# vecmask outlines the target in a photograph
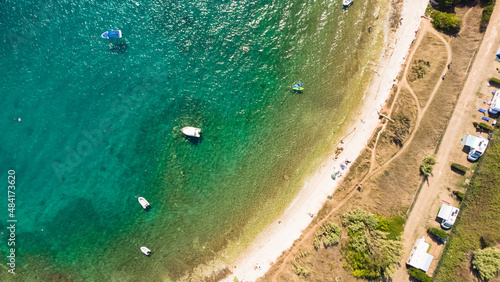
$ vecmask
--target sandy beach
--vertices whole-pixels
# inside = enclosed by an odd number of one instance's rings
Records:
[[[357,114],[358,119],[352,124],[345,137],[342,146],[344,150],[336,161],[334,155],[328,156],[325,161],[318,169],[304,184],[303,188],[282,215],[262,232],[247,250],[245,250],[230,268],[233,273],[223,281],[232,281],[235,276],[241,281],[255,281],[265,273],[283,252],[292,246],[293,242],[301,236],[302,232],[312,221],[310,214],[317,214],[343,178],[332,180],[331,175],[334,167],[339,168],[341,163],[347,159],[355,160],[365,147],[376,127],[380,122],[378,113],[383,107],[392,87],[395,83],[397,75],[401,70],[418,29],[428,3],[428,0],[405,0],[403,5],[401,26],[393,35],[386,39],[385,46],[376,68],[371,82],[368,88],[362,105]]]

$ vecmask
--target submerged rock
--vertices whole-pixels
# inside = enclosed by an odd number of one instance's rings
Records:
[[[111,43],[109,47],[110,52],[118,54],[121,54],[127,51],[128,47],[128,46],[126,43],[122,42],[118,43]]]

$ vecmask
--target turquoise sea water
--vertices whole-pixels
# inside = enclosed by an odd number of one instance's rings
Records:
[[[365,66],[375,55],[376,28],[381,11],[378,1],[358,0],[348,13],[342,11],[340,1],[89,1],[72,0],[60,2],[8,1],[0,3],[1,62],[0,77],[1,100],[0,171],[4,179],[0,201],[1,256],[8,256],[7,170],[16,170],[16,271],[18,280],[40,280],[73,279],[130,281],[179,278],[201,263],[213,258],[231,242],[258,231],[292,199],[300,185],[300,180],[323,153],[331,149],[331,141],[340,133],[340,126],[363,95],[362,78],[368,77]],[[203,137],[200,141],[187,140],[178,130],[184,126],[202,127]],[[103,40],[99,34],[110,29],[122,29],[123,39]],[[144,212],[136,200],[139,195],[145,197],[154,206],[150,212]],[[304,82],[304,93],[292,92],[289,85]],[[140,253],[139,246],[148,246],[154,253],[149,259]],[[13,279],[2,261],[1,280]],[[372,34],[367,34],[368,26],[373,26]]]

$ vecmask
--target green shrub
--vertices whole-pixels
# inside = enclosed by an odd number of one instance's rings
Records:
[[[311,271],[309,271],[297,263],[294,263],[294,265],[296,268],[296,273],[299,277],[301,275],[305,278],[307,278],[309,276],[310,272]]]
[[[415,60],[414,63],[416,65],[412,66],[411,71],[408,78],[411,81],[415,81],[415,80],[423,78],[424,76],[427,72],[427,70],[430,66],[430,62],[422,59],[417,60],[419,61]]]
[[[457,198],[460,202],[461,201],[464,199],[465,195],[465,194],[459,191],[455,191],[457,190],[453,191],[453,193]]]
[[[488,280],[493,278],[497,276],[498,271],[500,267],[500,251],[495,248],[491,247],[492,248],[488,248],[476,251],[472,263],[474,269],[478,270],[480,277],[484,280]]]
[[[448,237],[448,232],[447,234],[444,230],[436,228],[429,228],[428,232],[429,231],[432,235],[433,234],[438,237],[442,239],[447,239]]]
[[[313,246],[318,250],[321,244],[321,240],[323,239],[323,243],[325,247],[332,246],[338,243],[342,232],[340,227],[337,224],[329,222],[331,223],[326,223],[321,226],[319,231],[315,234],[315,237],[313,242]]]
[[[451,168],[458,171],[462,172],[462,174],[465,174],[468,170],[469,168],[463,165],[456,163],[452,163]]]
[[[419,281],[424,282],[432,282],[432,278],[429,276],[424,272],[419,269],[418,269],[411,267],[408,270],[411,277],[412,277]]]
[[[430,175],[433,175],[433,166],[436,164],[435,155],[428,155],[430,156],[426,156],[422,162],[420,168],[421,171],[426,177]]]
[[[493,127],[489,125],[482,122],[478,124],[479,127],[486,131],[492,131],[493,129]]]
[[[461,19],[459,18],[454,14],[437,11],[436,11],[431,14],[432,21],[431,22],[436,29],[446,32],[450,32],[455,33],[459,31],[462,23]]]
[[[343,217],[342,224],[347,227],[348,227],[350,232],[355,233],[359,231],[364,231],[365,227],[370,230],[375,230],[378,224],[378,218],[372,214],[357,209],[347,212]]]
[[[495,4],[493,0],[493,3],[488,4],[483,10],[482,12],[481,21],[487,23],[489,22],[493,11],[494,5]]]
[[[489,83],[492,85],[496,86],[500,86],[500,79],[498,79],[494,77],[493,77],[489,79]]]
[[[438,4],[439,4],[439,8],[443,10],[447,10],[453,7],[459,1],[455,0],[437,0]]]

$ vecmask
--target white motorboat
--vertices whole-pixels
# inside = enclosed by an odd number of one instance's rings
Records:
[[[352,6],[353,0],[343,0],[343,4],[344,8],[346,8],[350,6],[351,4]]]
[[[185,127],[180,130],[185,134],[185,135],[193,137],[200,137],[201,130],[200,128],[190,127]]]
[[[150,204],[149,203],[145,198],[141,197],[139,197],[138,200],[142,207],[146,210],[149,208],[150,208]]]
[[[141,249],[142,252],[147,256],[149,256],[151,254],[151,250],[146,247],[142,246]]]
[[[122,38],[122,35],[121,30],[109,30],[111,31],[107,31],[102,34],[101,37],[107,39],[115,39]]]

